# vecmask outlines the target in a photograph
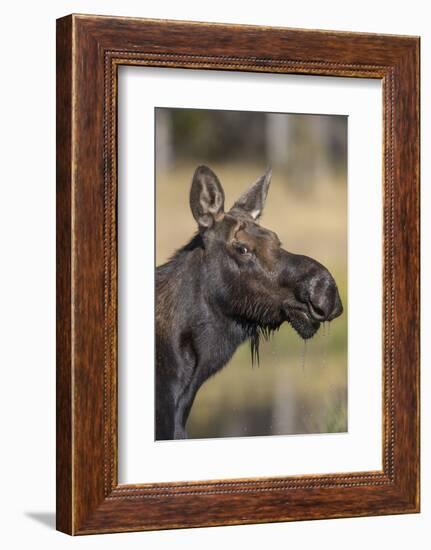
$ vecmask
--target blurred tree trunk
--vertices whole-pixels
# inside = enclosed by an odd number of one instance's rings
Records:
[[[321,191],[324,187],[328,186],[329,182],[333,180],[333,175],[331,167],[330,144],[333,131],[333,117],[329,116],[315,116],[313,119],[313,129],[311,137],[314,151],[313,165],[313,172],[312,176],[314,183],[318,185]]]
[[[156,121],[156,133],[155,137],[156,145],[156,155],[157,167],[163,170],[167,170],[171,168],[174,162],[174,150],[172,142],[172,124],[171,115],[168,109],[157,108],[155,113]]]
[[[267,157],[272,167],[273,166],[279,166],[287,170],[289,158],[288,159],[291,134],[290,121],[288,116],[284,115],[270,113],[266,115],[266,137]]]

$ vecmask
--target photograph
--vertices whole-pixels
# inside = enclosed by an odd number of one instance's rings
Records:
[[[155,107],[155,347],[155,440],[165,440],[337,433],[348,431],[347,290],[347,156],[348,116],[336,115]]]

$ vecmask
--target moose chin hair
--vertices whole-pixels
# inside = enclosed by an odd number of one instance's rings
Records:
[[[305,340],[309,339],[315,335],[318,330],[320,326],[320,322],[312,319],[305,313],[299,312],[289,313],[286,320],[298,334],[301,338]]]

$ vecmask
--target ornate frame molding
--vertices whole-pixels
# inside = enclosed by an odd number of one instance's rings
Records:
[[[419,136],[418,92],[419,82],[419,42],[417,38],[314,31],[85,16],[71,16],[58,20],[57,61],[58,135],[57,139],[58,245],[57,522],[58,529],[71,534],[304,519],[412,512],[419,510],[419,340],[419,256]],[[117,475],[117,250],[116,229],[117,161],[117,66],[128,65],[356,77],[383,80],[384,126],[384,146],[383,385],[383,471],[200,482],[119,485]],[[228,39],[228,46],[216,46],[220,38]]]

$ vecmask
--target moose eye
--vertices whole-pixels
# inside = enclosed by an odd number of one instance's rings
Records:
[[[243,244],[239,243],[235,243],[234,246],[237,252],[242,255],[245,255],[249,254],[250,251],[249,251],[248,247]]]

